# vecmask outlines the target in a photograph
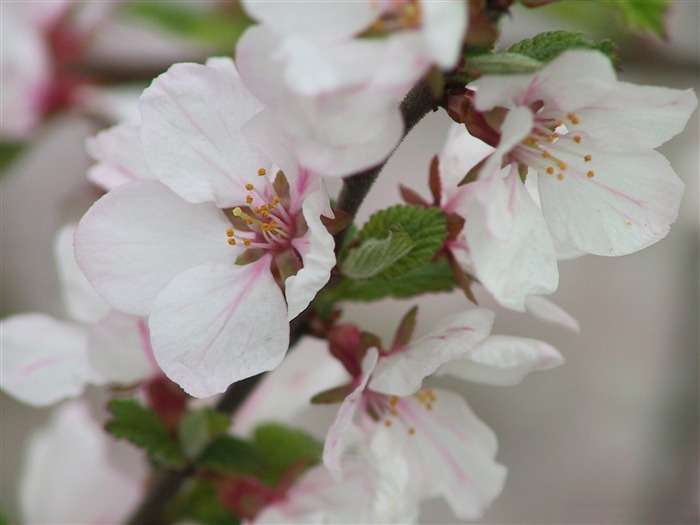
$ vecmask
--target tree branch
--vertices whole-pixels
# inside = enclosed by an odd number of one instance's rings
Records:
[[[183,483],[196,472],[194,465],[189,465],[181,470],[163,470],[155,481],[152,489],[128,521],[128,525],[152,525],[158,523],[163,510],[178,493]],[[336,206],[354,217],[376,179],[388,160],[388,158],[380,164],[367,170],[343,179],[343,185]],[[405,126],[404,137],[428,113],[437,107],[427,83],[421,82],[410,91],[400,105]],[[234,413],[266,374],[262,373],[230,385],[214,408],[219,411],[229,415]],[[308,308],[290,322],[290,349],[305,332],[305,325],[312,307]],[[335,235],[336,251],[342,245],[347,229]]]

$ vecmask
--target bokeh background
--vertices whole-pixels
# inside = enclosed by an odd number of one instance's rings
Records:
[[[561,286],[551,298],[581,322],[580,335],[537,322],[529,316],[501,310],[484,295],[478,296],[481,305],[498,311],[494,333],[530,336],[548,341],[563,353],[567,363],[556,370],[533,374],[516,387],[493,387],[448,381],[450,387],[462,391],[475,412],[496,431],[499,441],[498,460],[510,469],[503,495],[479,522],[490,524],[576,524],[699,523],[698,439],[699,403],[700,237],[699,174],[700,121],[696,109],[685,132],[661,148],[687,186],[679,217],[667,238],[643,252],[620,258],[585,257],[560,264]],[[4,169],[0,180],[2,316],[36,310],[64,318],[52,254],[53,236],[62,223],[77,220],[99,193],[85,181],[84,174],[90,163],[82,144],[95,129],[92,124],[72,114],[53,120],[11,166]],[[572,2],[531,11],[515,7],[511,18],[504,20],[502,47],[545,30],[569,29],[612,38],[621,43],[624,68],[621,78],[630,82],[697,89],[700,72],[700,1],[674,1],[668,23],[669,42],[620,32],[614,21],[590,15],[590,2]],[[443,113],[432,114],[418,125],[389,163],[359,214],[362,221],[375,209],[399,202],[398,182],[427,194],[428,161],[441,149],[450,122]],[[27,407],[2,394],[1,402],[1,502],[10,519],[17,516],[16,482],[27,436],[47,419],[49,411]],[[210,50],[200,44],[175,40],[150,28],[144,29],[153,47],[129,49],[121,38],[107,35],[97,59],[112,60],[119,66],[160,70],[176,59],[203,59]],[[384,301],[347,307],[346,318],[386,337],[414,301]],[[465,299],[457,293],[428,296],[420,305],[418,333],[425,333],[440,317],[465,308]],[[454,523],[454,518],[443,503],[430,501],[422,515],[422,523]]]

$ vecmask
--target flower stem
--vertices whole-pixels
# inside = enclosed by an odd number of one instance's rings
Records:
[[[161,516],[165,508],[177,495],[184,482],[196,473],[196,469],[193,463],[180,470],[165,470],[160,473],[154,482],[150,491],[140,505],[128,520],[128,525],[150,525],[162,523]],[[381,164],[362,172],[343,178],[343,185],[338,199],[337,208],[341,209],[354,217],[371,187],[388,160],[388,157]],[[427,83],[422,82],[413,87],[399,106],[405,123],[404,137],[426,115],[437,107]],[[219,411],[228,415],[233,414],[265,375],[264,373],[231,384],[214,408]],[[306,331],[307,317],[312,310],[311,306],[290,322],[290,349]],[[342,245],[347,228],[335,235],[336,251]]]

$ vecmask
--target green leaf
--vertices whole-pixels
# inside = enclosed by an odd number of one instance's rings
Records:
[[[389,235],[384,239],[368,239],[358,248],[350,252],[342,266],[342,272],[347,276],[354,279],[365,279],[377,276],[381,272],[389,268],[411,250],[416,244],[402,230],[400,225],[392,225],[389,230]]]
[[[176,35],[218,47],[223,50],[233,50],[238,39],[244,31],[252,22],[241,8],[231,4],[230,9],[198,9],[171,2],[129,2],[122,10],[124,16],[152,23]]]
[[[668,0],[617,0],[611,3],[611,7],[620,12],[624,23],[631,28],[650,32],[661,38],[666,38],[665,20],[669,8],[669,4]]]
[[[198,466],[218,473],[234,475],[250,475],[258,477],[265,471],[265,461],[256,447],[243,439],[227,434],[219,437],[209,444],[197,461]]]
[[[383,281],[395,279],[408,272],[425,264],[430,261],[443,244],[447,234],[444,214],[440,209],[411,205],[396,205],[372,215],[357,236],[359,247],[349,251],[347,258],[352,260],[354,252],[361,249],[369,240],[383,240],[390,236],[391,232],[404,234],[414,245],[406,252],[407,243],[405,237],[397,236],[397,241],[390,242],[388,248],[391,252],[393,257],[405,251],[403,255],[394,259],[392,263],[383,267],[381,271],[371,276],[373,281]],[[382,249],[372,241],[370,251]]]
[[[182,468],[185,464],[185,459],[174,437],[160,420],[154,412],[132,399],[113,399],[108,403],[108,408],[113,417],[106,425],[106,430],[117,438],[125,439],[145,450],[153,461],[159,464],[173,468]]]
[[[486,54],[477,56],[469,59],[466,66],[466,70],[472,75],[497,74],[495,75],[512,74],[529,74],[540,70],[544,64],[538,60],[521,53],[509,52],[504,53]]]
[[[311,466],[320,462],[324,445],[310,435],[302,431],[290,428],[277,423],[268,423],[256,427],[254,434],[254,442],[267,462],[270,471],[264,476],[264,481],[272,486],[276,485],[283,473],[301,462],[307,462]]]
[[[552,31],[538,34],[534,37],[520,41],[509,48],[505,54],[519,54],[541,62],[547,62],[553,59],[561,53],[569,49],[580,48],[595,50],[602,52],[609,58],[615,67],[619,67],[619,61],[615,44],[609,40],[595,42],[587,37],[584,33],[561,31]]]
[[[194,459],[202,452],[208,443],[210,438],[209,421],[207,413],[203,410],[191,410],[185,414],[179,422],[178,427],[178,433],[181,446],[187,458]]]
[[[216,491],[212,484],[202,480],[196,480],[188,494],[174,502],[168,510],[166,523],[190,521],[203,525],[239,525],[242,521],[232,511],[221,504],[217,497]]]
[[[459,286],[446,260],[442,259],[438,262],[425,265],[390,281],[377,282],[373,281],[357,281],[349,279],[344,280],[337,288],[325,290],[317,297],[318,308],[329,309],[337,302],[346,300],[351,301],[372,301],[386,297],[407,298],[426,293],[448,292]]]
[[[16,158],[18,158],[25,148],[25,143],[16,143],[0,142],[0,173],[4,172]]]
[[[10,522],[6,517],[1,505],[0,506],[0,525],[8,525],[11,523]]]

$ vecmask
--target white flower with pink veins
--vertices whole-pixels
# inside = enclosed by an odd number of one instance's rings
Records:
[[[76,257],[86,276],[108,303],[119,310],[138,315],[148,315],[154,355],[165,374],[197,398],[223,392],[231,383],[276,367],[284,357],[289,339],[288,321],[300,314],[326,282],[335,263],[333,239],[321,221],[321,216],[333,217],[322,181],[300,165],[273,120],[250,118],[265,108],[243,85],[231,59],[210,59],[206,65],[178,64],[156,79],[139,100],[142,119],[140,134],[143,155],[155,180],[139,180],[116,187],[96,203],[81,220],[76,237]],[[140,144],[129,141],[135,149]]]
[[[488,223],[493,233],[501,236],[519,218],[507,201],[514,190],[503,181],[504,173],[513,184],[516,180],[513,170],[499,171],[503,163],[522,164],[532,169],[528,177],[537,177],[537,190],[547,228],[556,239],[586,253],[610,256],[624,255],[645,248],[664,237],[677,216],[684,185],[664,157],[654,149],[681,132],[698,102],[692,91],[635,85],[618,81],[609,59],[601,53],[585,50],[572,50],[561,54],[540,71],[531,75],[485,76],[476,82],[475,108],[481,112],[509,110],[502,125],[496,158],[476,183],[482,186],[483,204],[490,219]]]
[[[367,1],[334,3],[322,2],[250,2],[243,4],[248,13],[262,24],[248,29],[238,43],[236,60],[243,80],[277,115],[277,121],[294,137],[294,148],[304,164],[325,175],[346,175],[374,166],[386,158],[397,145],[403,133],[403,124],[398,105],[406,93],[434,64],[443,69],[453,67],[458,59],[467,25],[467,7],[465,2],[423,2]]]

